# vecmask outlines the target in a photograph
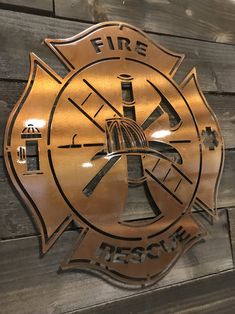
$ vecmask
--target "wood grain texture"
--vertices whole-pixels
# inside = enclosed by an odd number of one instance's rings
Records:
[[[16,195],[14,188],[11,185],[7,177],[6,172],[4,168],[2,158],[0,158],[0,189],[1,193],[0,198],[0,239],[5,239],[29,235],[33,235],[38,234],[37,228],[34,223],[33,217],[30,211],[25,208],[21,203]],[[219,208],[231,207],[235,206],[235,191],[234,187],[235,183],[235,151],[226,151],[225,163],[224,170],[219,190],[218,197],[218,204],[217,204]],[[138,207],[138,203],[143,203],[143,200],[139,199],[137,195],[133,202],[133,203],[129,205],[133,208]],[[131,209],[128,215],[132,215]]]
[[[17,196],[16,192],[14,188],[10,183],[6,175],[6,170],[3,164],[3,161],[1,157],[0,162],[0,214],[1,212],[0,219],[0,239],[5,239],[9,238],[34,234],[39,234],[36,226],[34,223],[33,216],[30,211],[26,209],[19,200]]]
[[[230,231],[230,237],[232,253],[234,264],[235,266],[235,208],[230,208],[228,211],[228,219]],[[234,186],[233,187],[234,189]]]
[[[173,35],[226,43],[235,43],[235,31],[234,27],[235,9],[235,5],[233,1],[227,0],[196,0],[180,0],[176,1],[172,0],[119,0],[55,0],[55,12],[56,16],[81,20],[92,22],[98,22],[112,20],[124,21],[137,26],[142,29],[149,31],[160,33]]]
[[[45,314],[50,313],[64,313],[97,305],[144,293],[148,291],[154,291],[158,288],[226,270],[231,269],[233,267],[228,233],[227,216],[225,210],[221,210],[220,216],[220,220],[212,226],[201,219],[197,213],[196,217],[205,225],[208,230],[208,235],[205,242],[197,244],[181,258],[167,276],[158,283],[148,288],[142,289],[125,289],[122,284],[114,285],[112,280],[105,277],[101,278],[99,274],[87,271],[67,272],[59,274],[56,273],[59,263],[63,260],[70,250],[78,234],[74,231],[66,232],[55,245],[44,257],[40,259],[38,254],[39,250],[37,237],[31,237],[5,241],[0,241],[0,308],[4,310],[4,314],[11,313],[23,314],[30,313],[32,309],[35,314],[41,313]]]
[[[235,148],[234,143],[235,145],[235,94],[233,95],[210,94],[204,94],[207,101],[210,106],[214,112],[219,122],[224,139],[225,143],[225,148]]]
[[[27,80],[29,69],[29,52],[33,51],[60,74],[64,75],[67,73],[56,58],[43,43],[44,38],[65,38],[74,35],[87,28],[88,24],[46,17],[0,10],[0,26],[1,42],[2,46],[0,52],[1,68],[0,79],[10,79]],[[185,53],[186,57],[176,76],[177,81],[181,81],[194,65],[196,66],[198,74],[199,82],[204,91],[212,91],[235,92],[235,87],[234,83],[235,77],[235,46],[222,44],[211,43],[167,36],[156,35],[150,34],[154,41],[175,52]]]
[[[117,314],[121,313],[150,314],[196,314],[201,313],[206,314],[213,314],[217,313],[226,314],[233,314],[235,311],[235,271],[226,271],[228,272],[219,273],[209,277],[174,286],[161,290],[154,291],[129,298],[123,299],[118,302],[113,302],[98,306],[89,309],[74,311],[73,314],[77,313],[88,314]]]
[[[28,9],[32,11],[32,9],[36,9],[36,12],[44,11],[53,12],[53,4],[52,0],[40,0],[42,1],[34,0],[0,0],[0,8],[16,9],[20,11],[22,10],[20,9]]]
[[[235,206],[235,188],[234,190],[235,184],[235,151],[227,151],[229,150],[225,151],[225,160],[223,172],[219,188],[218,199],[217,198],[218,203],[218,207],[231,207]]]
[[[2,156],[3,143],[4,137],[4,133],[6,125],[9,115],[15,104],[18,100],[22,94],[26,85],[25,83],[9,82],[4,81],[0,81],[0,156]]]

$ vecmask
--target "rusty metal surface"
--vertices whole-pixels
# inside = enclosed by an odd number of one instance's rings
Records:
[[[24,93],[11,114],[6,129],[4,150],[6,166],[12,181],[24,202],[33,212],[42,236],[42,250],[45,254],[72,221],[81,227],[78,241],[70,257],[61,264],[62,269],[90,268],[102,271],[121,281],[131,284],[148,284],[160,279],[186,250],[201,239],[207,233],[192,216],[192,208],[204,210],[209,216],[216,217],[216,196],[223,163],[223,141],[218,123],[198,85],[195,69],[191,71],[179,86],[172,78],[184,57],[153,43],[144,33],[132,26],[118,22],[109,22],[96,25],[71,38],[61,40],[45,39],[46,43],[61,60],[70,72],[63,79],[35,55],[31,53],[31,69],[28,83]],[[149,211],[137,216],[130,212],[127,199],[140,193]]]

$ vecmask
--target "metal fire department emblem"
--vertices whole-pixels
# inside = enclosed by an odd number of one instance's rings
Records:
[[[23,200],[32,211],[41,232],[43,253],[47,252],[73,220],[79,226],[79,238],[70,257],[61,265],[62,269],[90,268],[104,272],[118,280],[132,284],[146,284],[161,279],[184,252],[201,239],[205,232],[193,216],[193,208],[205,210],[210,216],[216,216],[216,195],[223,163],[223,142],[219,126],[198,85],[195,69],[190,72],[180,85],[172,79],[184,56],[174,53],[156,44],[143,32],[128,24],[117,22],[109,22],[96,25],[73,37],[61,40],[45,39],[46,43],[70,71],[65,77],[61,77],[35,55],[31,53],[31,68],[29,80],[24,93],[11,114],[7,125],[5,139],[5,162],[12,181]]]

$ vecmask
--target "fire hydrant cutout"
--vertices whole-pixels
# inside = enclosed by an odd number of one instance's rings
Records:
[[[190,72],[179,86],[173,78],[185,56],[170,51],[153,42],[145,33],[130,25],[118,22],[108,22],[96,25],[73,37],[66,39],[45,39],[46,43],[69,70],[65,77],[61,77],[44,62],[32,53],[29,80],[24,92],[11,114],[6,128],[4,152],[6,166],[12,181],[24,202],[33,213],[41,234],[42,252],[46,253],[72,222],[78,225],[78,241],[67,245],[73,247],[70,257],[61,263],[61,269],[95,269],[127,284],[144,285],[157,281],[169,271],[182,254],[204,237],[206,232],[193,215],[193,208],[204,210],[209,216],[216,217],[216,196],[223,163],[223,141],[217,120],[199,88],[195,68]]]

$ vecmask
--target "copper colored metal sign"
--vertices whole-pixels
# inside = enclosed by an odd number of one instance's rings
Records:
[[[80,227],[78,238],[70,257],[61,264],[62,269],[90,268],[102,271],[121,281],[132,284],[145,284],[161,279],[182,254],[203,237],[205,231],[193,217],[192,208],[201,209],[216,217],[216,195],[223,163],[223,142],[219,126],[198,85],[195,69],[190,72],[179,86],[173,79],[184,55],[174,53],[156,44],[144,33],[132,26],[118,22],[108,22],[93,26],[80,34],[68,39],[45,39],[46,43],[69,70],[68,76],[61,77],[35,55],[31,53],[31,68],[29,80],[25,91],[12,112],[7,125],[5,139],[5,162],[12,181],[26,205],[31,209],[41,232],[43,254],[47,252],[73,220]]]

